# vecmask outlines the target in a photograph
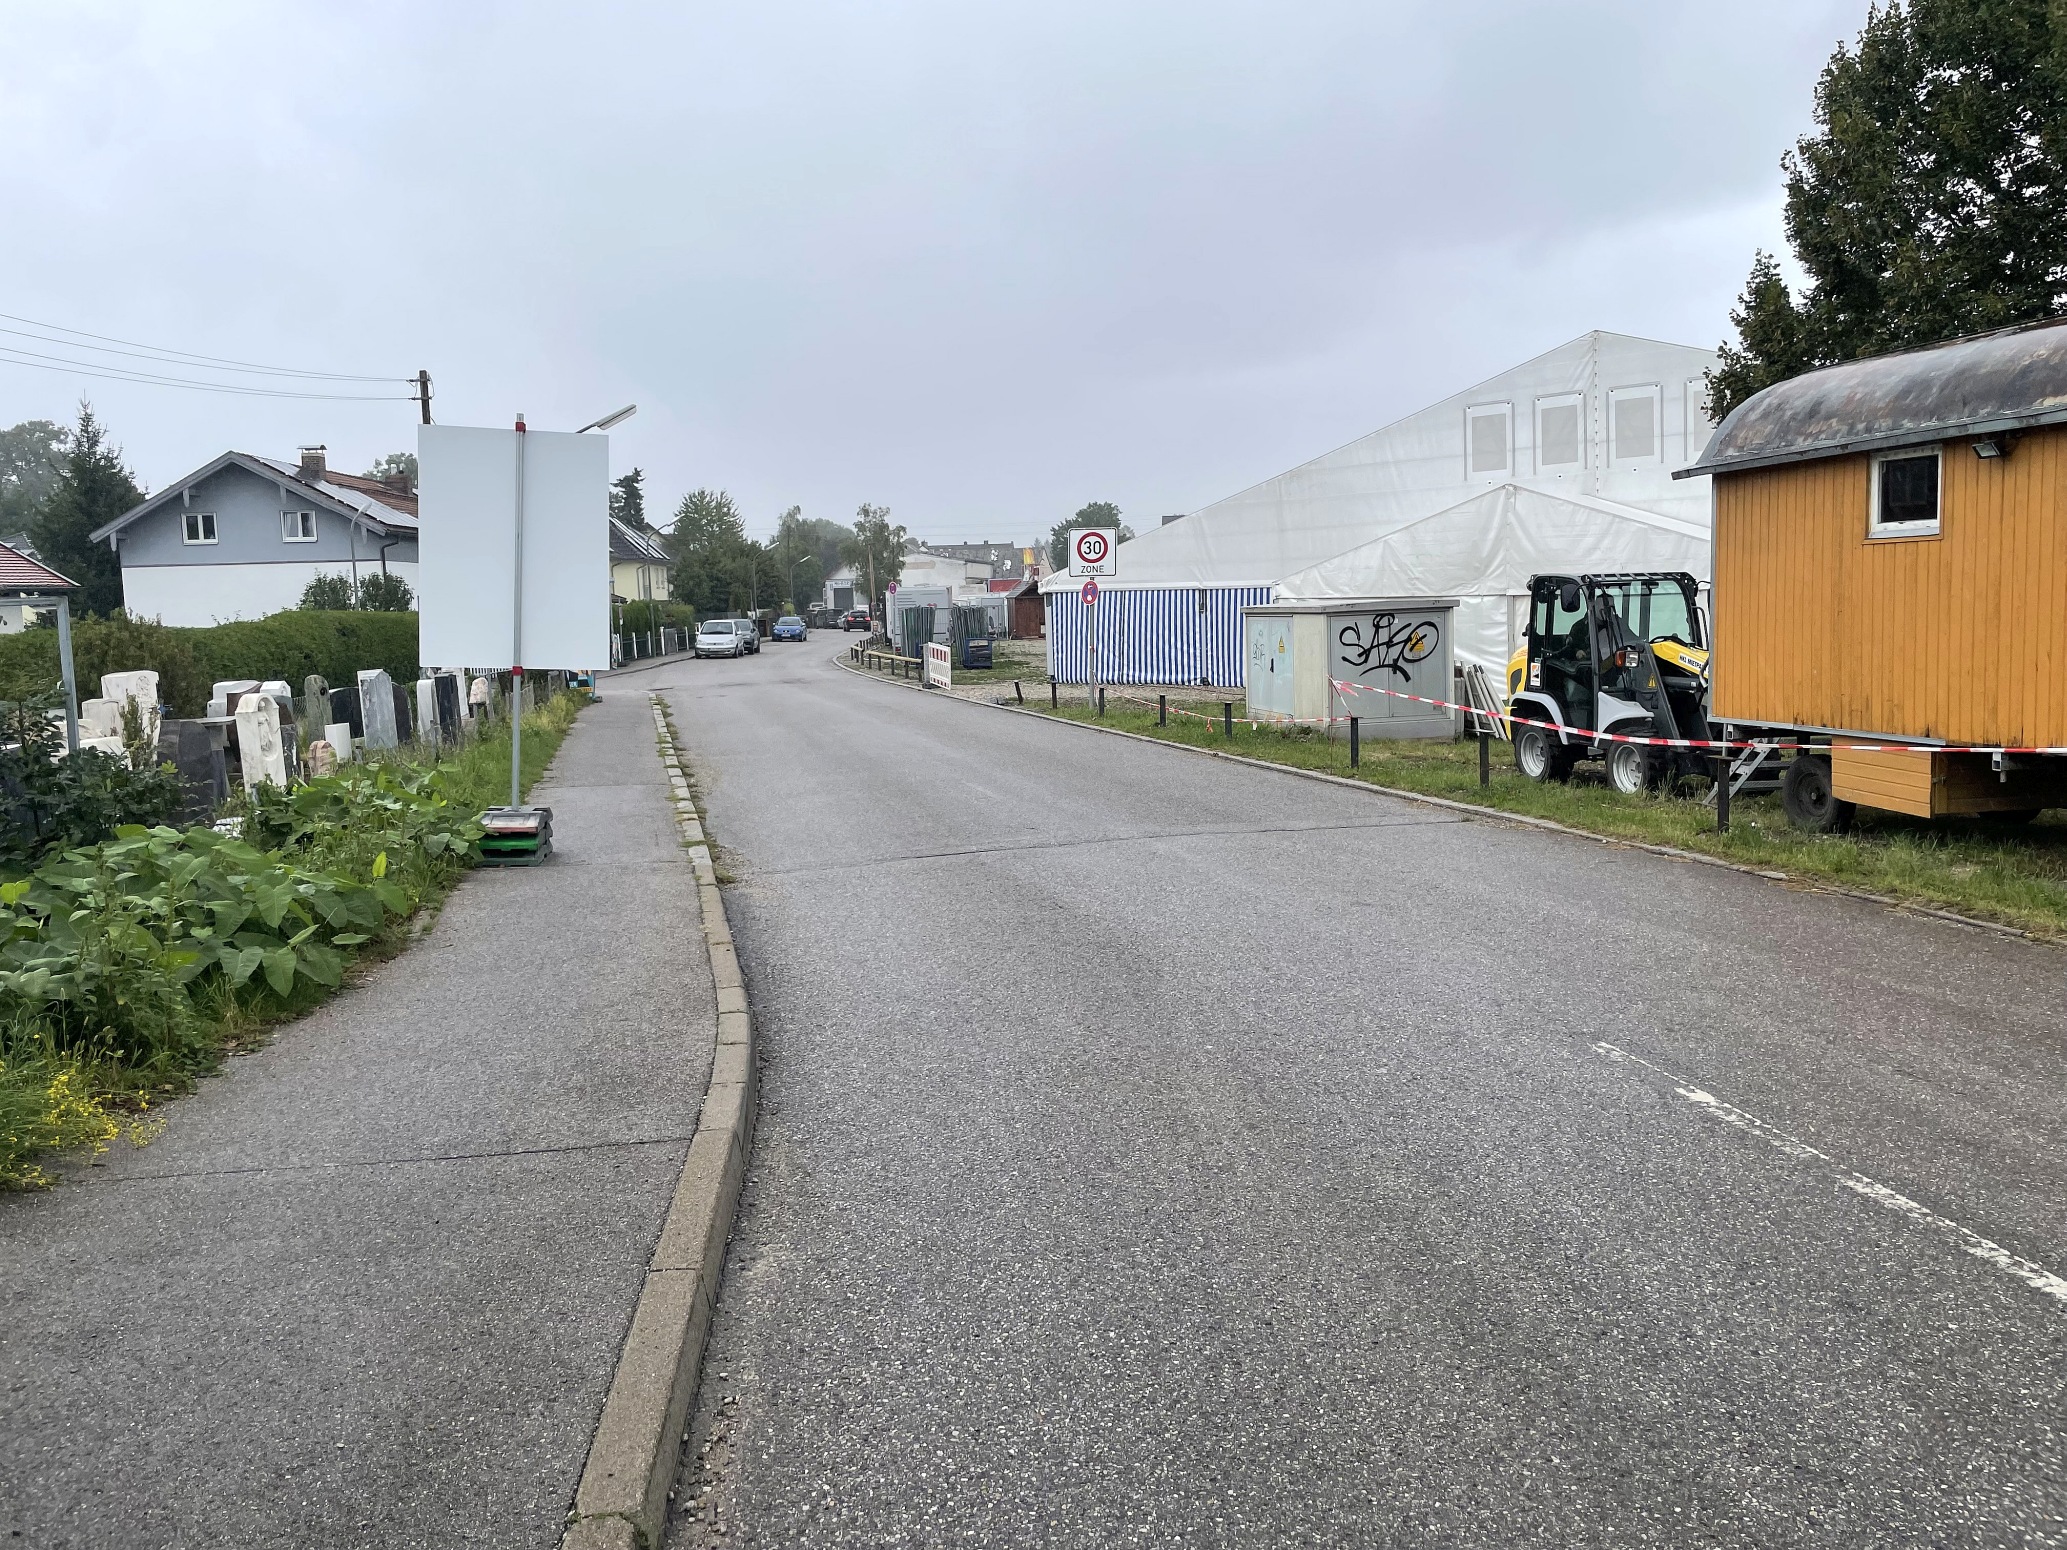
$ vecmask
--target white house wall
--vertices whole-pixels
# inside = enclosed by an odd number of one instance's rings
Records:
[[[205,626],[237,619],[254,619],[297,606],[308,583],[320,574],[350,575],[348,567],[312,561],[215,565],[123,566],[124,609],[134,617],[157,620],[171,626]],[[417,565],[390,560],[387,569],[417,591]],[[362,561],[357,572],[362,578],[380,571],[379,564]]]
[[[1537,357],[1314,460],[1138,537],[1119,548],[1115,586],[1250,586],[1267,584],[1497,485],[1515,483],[1554,492],[1597,496],[1706,527],[1712,522],[1709,479],[1674,481],[1670,473],[1697,458],[1711,431],[1699,408],[1713,351],[1596,332]],[[1474,468],[1468,436],[1474,409],[1490,419],[1506,416],[1504,457],[1498,465]],[[1576,462],[1556,464],[1545,431],[1545,411],[1577,407]],[[1618,457],[1615,432],[1618,412],[1628,428],[1648,416],[1654,433],[1649,457]]]

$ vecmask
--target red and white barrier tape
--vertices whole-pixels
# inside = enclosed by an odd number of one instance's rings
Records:
[[[1574,737],[1659,747],[1718,750],[1799,750],[1811,747],[1828,751],[2032,755],[2067,755],[2067,747],[1851,743],[1806,744],[1793,741],[1738,741],[1679,739],[1609,733],[1504,713],[1496,718],[1512,724],[1537,727],[1566,733]],[[1488,713],[1474,706],[1422,696],[1373,685],[1330,680],[1338,693],[1374,693],[1486,718]]]

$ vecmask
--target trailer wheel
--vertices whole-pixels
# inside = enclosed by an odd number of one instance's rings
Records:
[[[2032,808],[2028,809],[2000,810],[1976,815],[1984,825],[1999,827],[2013,827],[2031,824],[2041,815],[2042,809]]]
[[[1515,726],[1513,736],[1514,757],[1518,768],[1525,777],[1538,782],[1563,782],[1569,779],[1577,756],[1575,752],[1561,744],[1553,733],[1542,727]]]
[[[1842,834],[1850,829],[1856,810],[1855,804],[1835,797],[1829,760],[1821,755],[1801,754],[1790,761],[1782,775],[1781,792],[1784,810],[1792,826],[1811,833]]]
[[[1610,745],[1606,760],[1609,779],[1615,790],[1625,795],[1640,795],[1660,784],[1658,762],[1647,747],[1637,744],[1615,743]]]

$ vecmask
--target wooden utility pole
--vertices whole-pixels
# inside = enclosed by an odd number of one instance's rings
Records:
[[[421,423],[428,425],[432,423],[430,404],[431,400],[431,387],[427,370],[420,370],[417,375],[418,397],[420,405]]]

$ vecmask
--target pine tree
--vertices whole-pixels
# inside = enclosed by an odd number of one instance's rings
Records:
[[[1761,388],[1804,370],[1962,334],[2067,315],[2067,3],[2044,0],[1893,0],[1873,8],[1854,48],[1839,46],[1818,82],[1815,117],[1820,129],[1786,157],[1786,233],[1808,284],[1791,298],[1770,256],[1759,254],[1733,320],[1740,335],[1710,379],[1710,412],[1718,417]]]
[[[639,531],[653,532],[645,518],[643,479],[643,470],[637,467],[612,482],[609,499],[609,515]]]
[[[119,556],[104,543],[93,543],[87,535],[140,504],[145,497],[122,462],[119,450],[108,444],[106,434],[88,402],[81,401],[78,421],[70,437],[62,471],[31,527],[31,536],[45,563],[81,585],[72,602],[82,614],[107,615],[121,609],[123,599]]]

